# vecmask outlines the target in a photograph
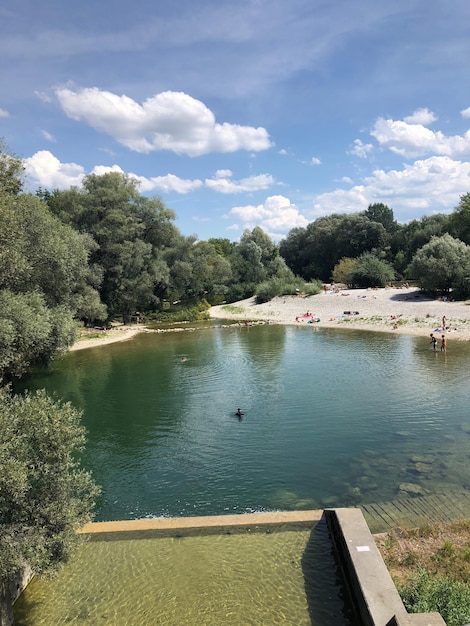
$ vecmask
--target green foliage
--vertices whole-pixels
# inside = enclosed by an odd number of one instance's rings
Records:
[[[314,281],[307,283],[299,279],[294,279],[288,280],[280,278],[273,278],[257,286],[256,291],[256,303],[259,304],[269,301],[276,296],[291,295],[297,295],[299,292],[308,295],[316,295],[322,291],[322,284],[318,281]]]
[[[69,404],[61,404],[48,397],[44,391],[14,397],[7,386],[0,390],[0,577],[9,578],[17,569],[29,564],[35,572],[45,571],[66,560],[80,540],[76,532],[79,527],[91,520],[95,501],[99,491],[89,474],[81,469],[77,460],[77,453],[84,448],[85,432],[80,423],[80,413]]]
[[[421,569],[414,578],[406,585],[399,588],[399,592],[408,611],[412,613],[433,612],[439,612],[448,626],[462,626],[470,621],[470,587],[465,583],[453,581],[446,577],[432,575]]]
[[[23,186],[24,166],[22,160],[8,152],[5,143],[0,139],[0,194],[3,194],[17,196],[21,191]]]
[[[333,270],[332,278],[335,283],[344,284],[348,286],[348,287],[352,287],[354,282],[354,276],[357,265],[357,260],[349,258],[343,258],[336,264]]]
[[[208,309],[210,308],[210,304],[204,299],[190,306],[173,306],[170,310],[166,310],[149,315],[148,320],[151,322],[194,322],[209,319]],[[149,323],[148,326],[151,328],[153,324]]]
[[[370,221],[380,223],[385,229],[389,233],[395,230],[397,225],[394,218],[393,210],[386,205],[382,203],[377,203],[369,205],[364,214]]]
[[[440,237],[433,237],[429,243],[420,248],[414,257],[407,271],[410,277],[417,280],[419,285],[423,290],[431,292],[448,292],[453,289],[459,297],[467,297],[470,293],[470,247],[446,233]]]
[[[451,234],[470,246],[470,193],[466,194],[461,196],[459,204],[449,218],[449,229]]]
[[[361,288],[378,287],[383,287],[390,282],[394,280],[395,274],[393,267],[388,263],[378,258],[373,253],[365,253],[355,260],[354,266],[351,268],[350,285]]]

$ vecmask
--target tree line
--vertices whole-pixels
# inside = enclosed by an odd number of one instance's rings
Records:
[[[244,231],[238,243],[221,237],[202,241],[182,234],[174,224],[176,216],[159,197],[150,198],[139,194],[137,180],[119,172],[85,176],[81,186],[63,190],[39,190],[34,194],[23,192],[24,172],[23,162],[0,145],[0,379],[20,375],[32,364],[46,364],[57,354],[67,349],[76,338],[77,322],[87,325],[104,324],[119,317],[126,324],[137,314],[147,318],[158,318],[178,308],[194,305],[197,314],[211,304],[235,301],[255,295],[258,302],[296,291],[318,293],[322,282],[334,281],[352,287],[383,286],[392,280],[415,280],[423,289],[436,292],[452,292],[454,297],[467,297],[470,293],[470,193],[462,196],[459,204],[450,215],[438,214],[400,225],[394,218],[393,210],[381,203],[370,205],[367,210],[353,214],[335,214],[317,219],[304,228],[293,228],[278,246],[260,227]]]
[[[470,296],[470,194],[464,195],[451,215],[438,214],[402,225],[395,221],[392,210],[384,204],[371,204],[366,211],[354,214],[335,214],[315,220],[305,228],[294,228],[278,246],[260,227],[245,231],[237,243],[221,237],[203,241],[181,234],[174,224],[175,214],[159,199],[141,196],[136,181],[121,173],[85,176],[82,185],[65,190],[38,190],[36,194],[24,193],[24,163],[0,144],[0,625],[12,624],[12,586],[14,574],[28,565],[38,572],[52,568],[69,557],[77,541],[76,529],[92,518],[94,503],[100,491],[89,474],[81,470],[76,458],[86,439],[77,409],[51,400],[44,392],[14,396],[8,382],[35,364],[45,364],[69,348],[76,338],[77,324],[103,324],[117,317],[128,323],[138,313],[148,317],[164,315],[176,307],[193,303],[197,312],[211,304],[235,301],[255,295],[258,302],[297,291],[319,293],[322,282],[337,281],[352,287],[382,286],[395,279],[413,279],[425,290],[464,298]]]

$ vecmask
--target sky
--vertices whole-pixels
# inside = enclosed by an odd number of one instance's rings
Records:
[[[451,213],[470,186],[470,0],[251,0],[141,0],[135,3],[122,0],[67,2],[63,0],[2,0],[0,7],[0,136],[11,152],[25,160],[28,190],[79,187],[85,175],[117,171],[137,178],[141,195],[158,196],[177,214],[175,224],[184,235],[195,235],[202,240],[220,236],[236,242],[245,229],[259,226],[278,242],[294,227],[304,227],[319,217],[335,213],[356,213],[377,202],[389,205],[400,224],[436,213]]]

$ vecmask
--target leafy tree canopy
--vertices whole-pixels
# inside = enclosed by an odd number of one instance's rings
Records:
[[[49,570],[66,561],[80,540],[76,530],[92,518],[95,500],[99,491],[90,475],[80,468],[76,454],[83,448],[86,433],[80,423],[80,413],[69,404],[58,404],[41,391],[23,396],[13,396],[8,387],[0,388],[0,592],[2,605],[12,604],[8,594],[8,582],[18,569],[29,566],[37,573]]]
[[[448,292],[454,289],[459,296],[466,297],[470,294],[470,246],[448,234],[444,234],[440,237],[433,237],[430,241],[417,251],[407,271],[410,278],[416,279],[422,289],[431,292]]]

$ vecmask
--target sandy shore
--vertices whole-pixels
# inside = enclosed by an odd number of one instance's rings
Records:
[[[100,336],[87,339],[85,335],[78,340],[70,349],[70,351],[80,350],[109,344],[130,339],[139,333],[145,331],[145,327],[141,325],[137,326],[121,326],[115,327],[108,331],[104,331]],[[92,334],[97,334],[100,332],[95,330]]]
[[[333,291],[312,296],[285,296],[275,298],[269,302],[257,305],[253,298],[226,305],[213,306],[209,311],[211,318],[222,320],[237,320],[242,323],[259,322],[282,324],[307,324],[311,318],[304,315],[309,312],[314,319],[320,319],[311,326],[327,328],[346,328],[418,335],[435,333],[438,339],[442,336],[442,316],[446,317],[447,336],[449,341],[456,340],[470,340],[470,304],[430,299],[424,296],[415,288],[402,289],[387,288],[383,289],[362,289]],[[101,336],[90,339],[82,338],[71,347],[72,351],[95,347],[129,339],[146,330],[142,324],[132,326],[119,326],[105,332]]]
[[[462,302],[451,302],[430,299],[424,296],[415,288],[385,288],[383,289],[360,289],[333,291],[312,296],[287,296],[275,298],[269,302],[257,305],[252,298],[228,305],[215,306],[210,309],[211,318],[218,319],[248,321],[262,321],[281,324],[308,324],[309,318],[303,316],[308,312],[321,321],[313,323],[316,326],[326,328],[346,328],[420,335],[433,332],[440,338],[443,318],[445,315],[448,339],[470,340],[470,306]],[[347,311],[358,314],[349,315]]]

